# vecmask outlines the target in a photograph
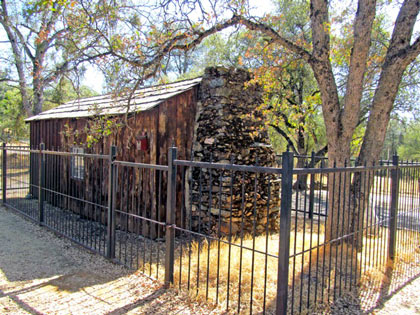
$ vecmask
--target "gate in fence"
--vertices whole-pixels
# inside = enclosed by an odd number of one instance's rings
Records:
[[[346,292],[360,292],[359,284],[373,271],[384,272],[390,259],[397,263],[400,257],[411,255],[414,264],[420,265],[420,196],[419,191],[420,165],[411,163],[399,163],[397,158],[391,163],[367,167],[321,168],[294,168],[294,158],[292,153],[287,152],[282,155],[282,168],[177,160],[175,147],[168,152],[168,165],[143,164],[115,160],[116,148],[112,147],[109,154],[88,154],[19,147],[2,146],[2,188],[3,204],[18,211],[29,218],[91,250],[154,278],[195,293],[199,299],[210,301],[241,313],[254,313],[275,310],[277,314],[304,312],[318,307],[323,303],[330,303]],[[304,178],[305,185],[297,187],[293,183]]]

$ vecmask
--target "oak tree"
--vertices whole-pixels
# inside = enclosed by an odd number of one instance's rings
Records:
[[[96,46],[99,35],[91,33],[87,36],[84,36],[83,41],[75,41],[74,34],[83,35],[83,23],[74,23],[75,17],[79,17],[78,11],[82,10],[81,6],[74,1],[19,1],[13,2],[6,0],[0,0],[0,23],[6,35],[10,50],[10,54],[4,51],[3,56],[10,64],[10,68],[15,70],[17,79],[9,78],[17,82],[22,101],[22,110],[28,117],[42,112],[45,99],[45,90],[63,77],[68,76],[72,73],[80,74],[83,70],[83,63],[94,60],[99,54],[85,55],[87,47],[92,48]]]

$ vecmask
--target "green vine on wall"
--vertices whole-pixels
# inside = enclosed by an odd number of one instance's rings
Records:
[[[112,135],[114,131],[121,127],[121,123],[117,119],[112,119],[107,116],[96,116],[95,118],[88,120],[88,121],[82,132],[78,130],[71,126],[67,122],[64,126],[64,129],[61,133],[64,139],[65,143],[74,145],[85,146],[89,148],[98,143],[106,137]]]

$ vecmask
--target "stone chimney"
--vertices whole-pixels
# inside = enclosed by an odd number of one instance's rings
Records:
[[[262,121],[262,116],[258,109],[262,102],[262,89],[259,85],[250,83],[251,75],[245,70],[234,68],[215,67],[206,69],[199,91],[199,101],[196,119],[193,146],[193,160],[196,161],[244,165],[277,166],[274,152],[270,144],[267,131]],[[233,235],[239,233],[242,227],[244,232],[261,233],[265,231],[267,219],[267,213],[271,230],[277,227],[279,208],[279,184],[275,182],[276,178],[272,175],[247,172],[234,172],[226,170],[205,169],[193,168],[190,172],[192,187],[187,187],[191,197],[191,203],[186,205],[187,210],[192,217],[192,228],[203,232],[228,234],[231,230]],[[267,202],[269,193],[271,202]]]

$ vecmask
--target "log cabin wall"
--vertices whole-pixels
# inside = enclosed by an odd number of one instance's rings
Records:
[[[90,148],[86,147],[86,130],[92,125],[92,118],[43,119],[30,122],[30,141],[32,148],[38,148],[43,141],[47,150],[60,150],[70,152],[73,146],[84,147],[86,153],[109,154],[110,145],[117,146],[117,160],[150,164],[167,165],[168,150],[174,143],[178,148],[178,158],[183,159],[190,159],[193,138],[198,86],[173,97],[148,110],[109,119],[121,125],[109,135],[102,138]],[[46,156],[46,185],[48,189],[74,198],[63,198],[47,192],[45,200],[54,206],[69,209],[76,213],[85,215],[89,217],[93,216],[105,223],[108,189],[108,162],[103,160],[84,159],[85,169],[83,179],[76,179],[71,176],[71,157]],[[117,224],[131,231],[137,230],[136,224],[123,213],[132,213],[155,219],[164,220],[166,201],[166,190],[167,180],[165,172],[118,167],[117,186]],[[31,183],[37,185],[38,181],[38,156],[31,157]],[[139,233],[153,237],[157,237],[157,227],[145,224]],[[144,152],[139,148],[140,139],[142,135],[147,135],[148,149]],[[181,186],[181,174],[178,174],[178,199],[182,199]],[[33,189],[32,196],[37,197],[37,190]],[[100,204],[101,208],[94,206],[90,203]],[[176,218],[182,217],[178,212]],[[88,203],[79,201],[85,199]]]
[[[230,68],[216,67],[207,69],[201,81],[195,80],[187,82],[190,88],[179,94],[167,98],[156,106],[124,116],[120,115],[109,118],[120,125],[109,135],[101,138],[90,148],[85,148],[85,152],[108,154],[111,145],[117,146],[117,160],[150,164],[167,165],[168,150],[173,143],[178,149],[178,159],[201,161],[209,161],[211,155],[213,162],[229,163],[232,156],[237,164],[252,165],[257,163],[261,166],[276,166],[276,161],[258,108],[262,103],[262,88],[249,82],[251,77],[248,71]],[[153,237],[157,236],[157,227],[147,224],[139,229],[125,213],[131,213],[154,219],[165,220],[167,173],[119,166],[117,174],[116,208],[118,224],[125,229]],[[55,205],[68,208],[77,213],[93,213],[92,205],[79,200],[97,203],[106,208],[108,189],[108,161],[85,161],[84,179],[73,179],[70,173],[71,158],[51,159],[47,164],[48,183],[54,183],[59,187],[48,187],[75,198],[61,198],[57,201],[48,195],[47,200]],[[219,213],[216,200],[211,200],[209,190],[218,191],[218,183],[209,178],[210,172],[205,171],[203,181],[209,191],[200,193],[199,169],[187,170],[179,169],[177,175],[177,225],[185,227],[186,222],[181,222],[181,218],[190,219],[192,229],[213,232],[217,224]],[[48,149],[60,148],[68,152],[74,146],[84,146],[86,142],[86,130],[91,129],[93,120],[89,118],[37,119],[31,122],[31,145],[36,147],[43,141]],[[267,198],[267,183],[272,179],[262,177],[257,179],[261,188],[255,201],[250,193],[245,201],[246,209],[241,208],[240,183],[235,183],[231,194],[224,186],[222,229],[227,231],[232,216],[234,234],[239,228],[239,220],[244,214],[247,219],[244,224],[246,231],[253,228],[252,216],[255,211],[257,218],[257,232],[263,229],[267,218],[265,205],[255,210],[254,203],[264,205]],[[268,220],[276,225],[278,215],[279,197],[272,194]],[[145,152],[139,149],[139,137],[145,134],[148,140],[148,148]],[[245,175],[246,189],[251,191],[254,180],[251,175]],[[169,94],[165,85],[158,96]],[[31,179],[36,184],[38,175],[34,173]],[[56,181],[53,174],[60,174],[60,182]],[[222,175],[214,172],[212,179],[218,178]],[[104,220],[106,214],[101,210],[100,219]],[[197,198],[203,198],[198,208]],[[90,101],[82,100],[86,106]],[[273,191],[279,190],[272,186]],[[200,221],[206,225],[201,226]]]
[[[101,154],[109,154],[109,148],[112,144],[118,147],[117,160],[167,165],[167,153],[172,144],[178,147],[178,156],[183,159],[189,159],[191,154],[197,98],[197,87],[194,88],[181,94],[177,95],[149,110],[131,114],[127,119],[120,117],[110,119],[119,120],[121,127],[117,129],[109,136],[105,136],[90,148],[84,148],[89,152]],[[49,119],[30,121],[30,144],[32,148],[39,148],[40,143],[44,143],[47,150],[68,150],[74,146],[84,146],[86,142],[85,126],[89,127],[90,118],[64,118],[60,119]],[[146,152],[138,150],[139,138],[143,132],[147,133],[149,148]],[[64,135],[66,124],[69,128],[68,136]]]

